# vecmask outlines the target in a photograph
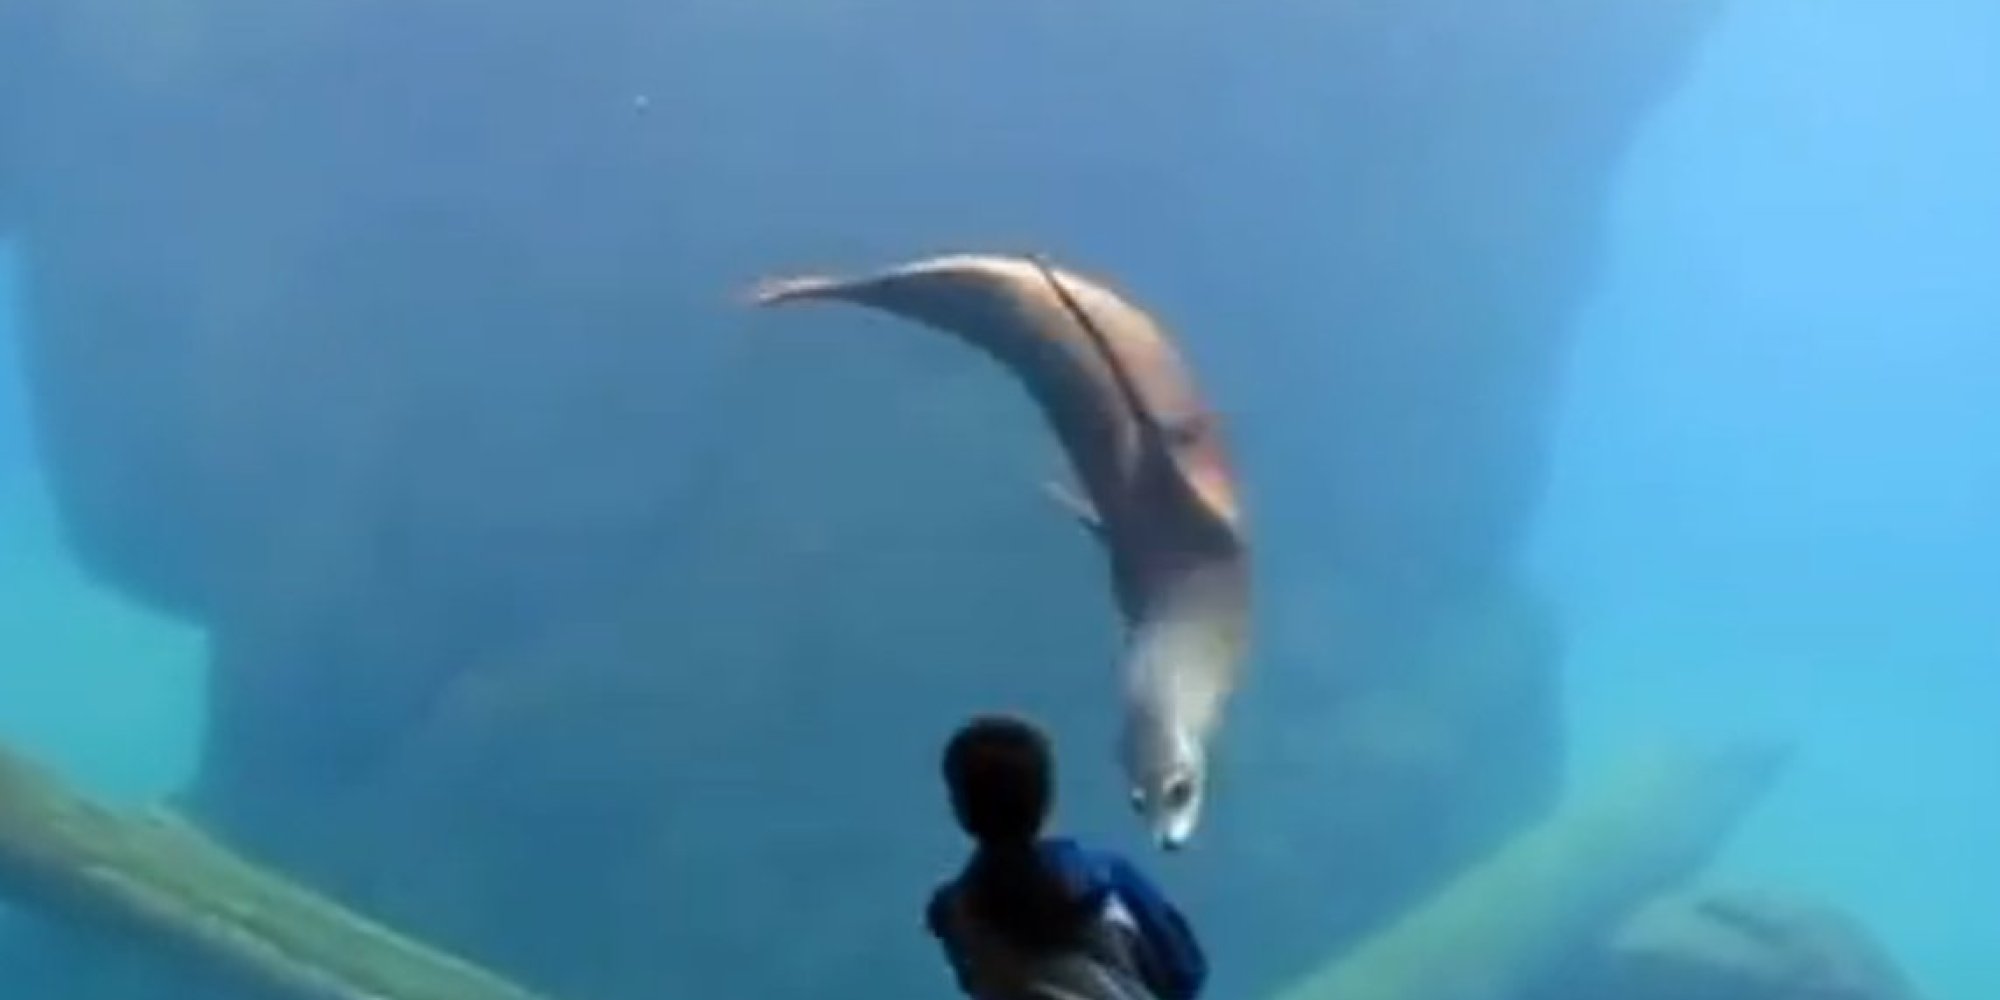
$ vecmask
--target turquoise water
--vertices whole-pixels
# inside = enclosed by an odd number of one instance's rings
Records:
[[[26,404],[17,366],[10,364],[0,375],[0,456],[9,460],[0,470],[0,734],[102,794],[122,801],[143,801],[174,788],[192,771],[200,721],[200,636],[194,629],[149,613],[94,585],[67,551],[50,498],[31,462],[32,448],[26,430]],[[0,252],[0,357],[13,362],[20,305],[15,292],[14,257],[10,248]]]
[[[1812,889],[1868,920],[1934,1000],[1981,1000],[2000,992],[2000,856],[2000,781],[2000,494],[2000,127],[2000,67],[2000,3],[1741,3],[1706,42],[1682,89],[1648,121],[1614,181],[1597,286],[1581,312],[1531,564],[1561,607],[1570,639],[1568,710],[1584,770],[1655,734],[1773,728],[1798,738],[1803,755],[1719,865],[1728,877]],[[0,376],[0,737],[35,751],[105,795],[136,800],[173,788],[190,773],[199,726],[202,636],[93,587],[66,551],[50,502],[31,466],[25,404],[12,364]],[[0,285],[0,345],[11,347],[21,308],[10,277]]]

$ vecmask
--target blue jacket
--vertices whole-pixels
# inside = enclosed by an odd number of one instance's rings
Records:
[[[1196,1000],[1206,982],[1208,970],[1205,956],[1189,924],[1152,881],[1126,859],[1112,852],[1088,849],[1067,838],[1049,838],[1036,846],[1042,863],[1050,867],[1066,884],[1079,919],[1097,919],[1114,898],[1136,923],[1136,972],[1158,1000]],[[977,856],[959,875],[937,887],[926,908],[926,926],[952,954],[952,943],[943,913],[950,896],[964,885],[977,861]],[[982,917],[993,923],[993,914]]]

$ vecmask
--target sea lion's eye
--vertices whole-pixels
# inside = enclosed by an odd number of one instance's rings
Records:
[[[1135,812],[1144,810],[1146,799],[1143,790],[1135,787],[1129,790],[1128,797],[1130,806]]]
[[[1193,793],[1193,784],[1190,779],[1183,777],[1174,779],[1167,787],[1165,791],[1166,802],[1170,808],[1177,809],[1184,808],[1191,800]]]

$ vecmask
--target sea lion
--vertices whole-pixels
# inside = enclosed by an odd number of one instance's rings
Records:
[[[1204,404],[1189,372],[1162,328],[1142,308],[1103,285],[1049,265],[1039,257],[950,253],[854,277],[806,275],[766,279],[751,290],[748,302],[760,306],[828,299],[871,307],[958,337],[1006,365],[1034,398],[1063,448],[1084,491],[1050,483],[1048,491],[1102,542],[1108,556],[1115,600],[1126,628],[1119,669],[1123,695],[1119,752],[1133,807],[1162,849],[1177,850],[1191,838],[1201,818],[1211,743],[1246,660],[1250,613],[1249,549],[1236,487],[1217,415]]]

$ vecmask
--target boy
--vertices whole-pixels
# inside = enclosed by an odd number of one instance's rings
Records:
[[[1113,853],[1086,849],[1071,839],[1041,836],[1053,802],[1054,766],[1047,739],[1031,723],[1006,716],[975,718],[956,733],[945,748],[942,767],[955,817],[976,847],[960,874],[936,888],[926,909],[926,925],[942,945],[962,990],[978,1000],[1196,1000],[1207,976],[1206,958],[1184,918],[1137,868]]]

